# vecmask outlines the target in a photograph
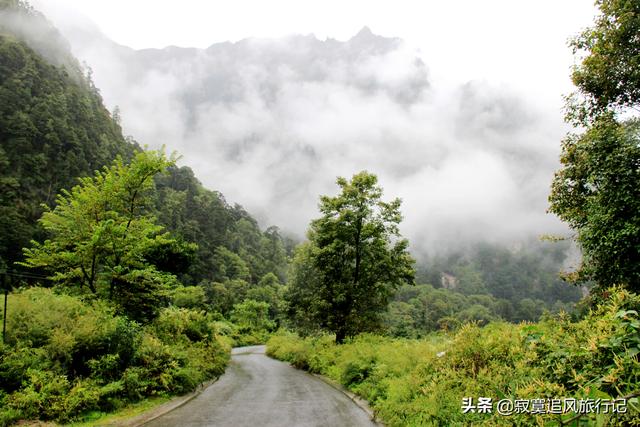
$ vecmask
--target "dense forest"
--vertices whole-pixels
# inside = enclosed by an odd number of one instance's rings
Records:
[[[192,171],[159,153],[144,155],[135,140],[123,136],[117,118],[106,109],[88,71],[74,60],[61,36],[42,15],[23,2],[3,0],[0,4],[0,172],[0,267],[4,287],[14,290],[9,299],[6,333],[0,351],[0,424],[23,418],[68,420],[81,414],[118,408],[125,403],[160,393],[182,393],[223,372],[232,338],[275,328],[267,319],[276,317],[274,300],[279,295],[285,275],[287,250],[293,244],[274,227],[263,230],[241,206],[229,206],[222,194],[203,188]],[[128,234],[115,226],[120,220],[127,224]],[[128,197],[132,200],[130,208],[120,203]],[[31,27],[40,29],[40,36],[26,30]],[[253,301],[242,306],[241,302],[250,297]]]
[[[564,256],[558,247],[531,253],[481,245],[464,253],[433,259],[419,275],[444,289],[426,285],[400,287],[385,321],[397,339],[370,333],[356,333],[342,345],[329,334],[310,334],[302,322],[295,333],[281,333],[268,340],[268,354],[298,367],[330,378],[367,400],[386,425],[476,425],[625,426],[640,425],[640,301],[638,296],[640,264],[640,138],[637,113],[640,106],[638,68],[640,53],[640,2],[625,0],[597,0],[599,12],[594,24],[569,42],[579,60],[571,75],[576,91],[566,98],[566,121],[576,128],[562,143],[561,167],[555,174],[549,198],[550,210],[570,225],[581,252],[581,262],[562,277],[586,292],[575,311],[562,302],[579,300],[580,295],[545,270],[563,263]],[[326,275],[321,256],[332,249],[310,237],[314,246],[305,267]],[[544,313],[538,322],[507,323],[537,318],[545,305],[552,304],[560,311]],[[424,335],[424,330],[443,329],[450,332]],[[290,283],[304,289],[304,281]],[[349,282],[357,288],[358,277]],[[372,332],[362,325],[359,332]],[[370,221],[367,214],[357,220]]]
[[[180,154],[144,148],[122,132],[119,114],[106,109],[88,68],[74,59],[65,40],[46,18],[22,0],[0,0],[0,272],[9,305],[1,311],[7,327],[0,346],[0,426],[24,420],[89,421],[151,397],[183,394],[223,374],[232,346],[268,343],[270,355],[329,377],[366,398],[389,425],[465,422],[493,425],[498,421],[478,414],[466,419],[459,411],[460,398],[491,390],[492,395],[528,398],[560,395],[601,398],[629,398],[631,415],[609,422],[636,423],[640,344],[637,289],[638,283],[638,120],[617,120],[615,113],[638,105],[635,74],[628,76],[629,90],[618,93],[603,74],[610,58],[595,57],[573,75],[586,101],[571,101],[569,119],[588,131],[567,138],[550,199],[552,210],[575,229],[584,260],[578,269],[561,275],[569,263],[569,242],[525,241],[509,245],[482,243],[428,257],[416,257],[399,231],[401,200],[386,200],[376,175],[365,171],[338,180],[338,196],[320,196],[320,216],[310,222],[305,242],[289,237],[276,226],[264,228],[241,205],[229,203],[221,193],[204,187],[188,166],[179,166]],[[600,52],[593,34],[574,40],[577,48]],[[633,10],[629,32],[637,34],[638,10]],[[602,1],[603,13],[617,16],[612,2]],[[571,413],[552,425],[566,425],[577,420]],[[522,416],[516,421],[527,426],[532,420]]]

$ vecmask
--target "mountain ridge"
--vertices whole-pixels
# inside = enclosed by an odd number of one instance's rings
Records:
[[[77,184],[77,178],[90,175],[108,165],[118,156],[128,160],[140,146],[131,138],[125,138],[118,122],[104,106],[101,95],[91,79],[90,71],[86,75],[60,36],[43,43],[26,30],[14,32],[17,21],[0,20],[0,187],[3,191],[0,200],[0,269],[14,268],[14,263],[22,258],[21,251],[32,239],[41,240],[46,237],[37,222],[43,211],[42,203],[52,208],[57,193]],[[157,178],[158,196],[156,209],[167,230],[183,238],[189,237],[199,245],[194,261],[180,277],[187,284],[197,284],[204,280],[221,280],[225,260],[214,256],[219,247],[225,247],[240,259],[248,273],[246,279],[256,284],[267,272],[275,272],[283,280],[285,259],[283,242],[276,229],[261,230],[255,220],[241,206],[228,204],[221,193],[205,189],[188,167],[170,168],[167,178]],[[59,34],[46,18],[23,3],[3,0],[0,11],[2,17],[19,17],[21,22],[37,28],[36,34]],[[38,51],[52,47],[65,60],[51,64]],[[183,200],[182,205],[170,209],[169,200]],[[275,247],[271,254],[265,247]]]

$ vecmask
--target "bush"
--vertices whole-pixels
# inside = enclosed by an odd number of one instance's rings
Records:
[[[222,374],[229,358],[230,346],[216,335],[217,325],[210,317],[202,312],[173,307],[161,310],[154,322],[144,327],[114,313],[112,309],[100,302],[87,303],[73,296],[59,295],[48,289],[32,288],[11,295],[7,323],[7,342],[0,345],[0,425],[8,425],[20,419],[37,419],[67,422],[82,418],[84,414],[115,409],[128,401],[134,401],[158,394],[177,394],[193,390],[201,383]]]
[[[463,414],[461,410],[462,397],[491,397],[496,401],[502,399],[568,398],[597,398],[608,399],[635,395],[640,383],[640,318],[640,297],[616,288],[609,291],[608,299],[581,321],[574,322],[565,314],[548,317],[538,323],[511,324],[503,322],[493,322],[482,328],[475,324],[462,325],[455,333],[434,335],[419,340],[397,339],[372,335],[361,335],[343,345],[335,345],[331,336],[314,337],[302,339],[293,334],[281,333],[271,338],[267,345],[267,355],[288,361],[297,367],[327,376],[368,400],[381,419],[389,426],[424,425],[558,425],[559,418],[555,415],[514,415],[506,418],[497,414]],[[598,414],[598,425],[640,425],[638,397],[631,397],[628,402],[628,413],[616,419],[613,415]],[[583,423],[596,423],[596,415],[581,416]],[[561,418],[566,421],[575,414],[566,414]]]
[[[275,323],[269,317],[269,303],[256,301],[250,299],[246,299],[241,303],[234,305],[231,315],[231,319],[235,326],[233,337],[237,346],[241,346],[263,344],[267,341],[275,327]]]

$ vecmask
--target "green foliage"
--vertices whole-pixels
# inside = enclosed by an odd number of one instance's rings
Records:
[[[202,312],[174,307],[162,310],[156,320],[144,327],[114,313],[105,303],[97,300],[89,304],[73,296],[55,294],[51,289],[33,288],[10,295],[6,342],[0,345],[0,422],[5,426],[19,419],[39,419],[66,422],[81,418],[86,412],[111,410],[121,406],[126,402],[161,394],[176,394],[188,392],[204,381],[221,375],[228,360],[229,348],[218,336],[216,322]]]
[[[612,108],[621,107],[636,107],[640,98],[640,74],[638,70],[640,54],[640,45],[637,40],[640,33],[640,4],[634,0],[597,0],[596,4],[601,12],[597,18],[593,27],[587,29],[571,41],[574,53],[583,52],[587,53],[573,70],[572,79],[583,98],[580,102],[575,96],[569,107],[571,117],[585,124],[598,115]]]
[[[363,334],[338,347],[328,336],[302,339],[292,334],[283,334],[272,337],[267,344],[267,353],[273,357],[291,362],[294,366],[327,376],[368,400],[379,417],[388,426],[427,425],[560,425],[558,415],[514,415],[506,417],[496,414],[462,413],[462,397],[492,397],[494,402],[501,399],[568,398],[612,398],[637,395],[640,382],[640,319],[638,315],[640,297],[619,288],[612,288],[605,301],[580,322],[573,322],[565,315],[550,317],[536,324],[515,325],[501,322],[493,322],[482,328],[468,323],[451,335],[432,335],[420,340],[395,339]],[[577,421],[589,425],[638,425],[640,406],[636,397],[628,399],[628,413],[623,415],[599,414],[582,415]],[[564,421],[577,415],[571,413],[561,416]]]
[[[154,321],[154,328],[159,337],[165,342],[182,338],[190,342],[211,341],[214,337],[214,331],[211,326],[212,319],[203,312],[181,308],[170,307],[164,310],[161,315]]]
[[[204,288],[199,286],[179,286],[171,291],[171,304],[177,307],[195,309],[204,309],[206,306],[206,296]]]
[[[313,244],[310,242],[304,242],[296,247],[294,251],[294,255],[289,268],[288,277],[289,286],[285,294],[287,317],[291,326],[304,336],[318,330],[318,316],[317,309],[313,309],[314,304],[320,305],[318,290],[321,286],[319,275],[314,266],[312,260]]]
[[[531,321],[539,320],[544,313],[573,312],[573,305],[558,301],[552,306],[542,300],[529,298],[522,298],[515,302],[485,294],[465,295],[455,290],[443,288],[435,288],[430,285],[403,286],[396,293],[384,318],[384,323],[387,334],[397,337],[416,338],[422,337],[439,330],[451,331],[457,329],[465,323],[472,322],[483,325],[496,320],[504,320],[512,322]]]
[[[14,266],[16,261],[50,276],[58,285],[54,293],[37,288],[11,296],[7,342],[0,345],[0,426],[25,418],[41,418],[67,422],[86,414],[114,409],[129,401],[155,395],[187,392],[206,379],[222,374],[232,336],[245,337],[237,326],[222,321],[219,313],[205,314],[204,310],[215,310],[229,314],[247,295],[260,300],[259,327],[252,339],[266,340],[264,325],[274,328],[270,320],[280,316],[286,256],[285,241],[274,226],[262,232],[254,219],[239,206],[229,206],[221,194],[204,189],[189,168],[177,168],[174,161],[157,152],[136,153],[137,146],[121,136],[118,110],[111,115],[104,107],[97,89],[69,52],[65,41],[46,19],[21,0],[0,0],[3,18],[0,22],[0,271]],[[228,297],[222,301],[212,298],[219,289]],[[39,38],[23,28],[38,29]],[[176,275],[185,283],[202,287],[179,285]],[[269,304],[265,319],[263,304]],[[21,249],[32,244],[21,257]]]
[[[3,5],[16,13],[16,22],[28,22],[45,30],[46,38],[36,40],[9,19],[0,28],[0,268],[12,267],[14,262],[22,260],[22,250],[32,240],[42,241],[47,236],[37,221],[43,211],[42,204],[53,207],[56,194],[64,188],[72,188],[80,177],[91,175],[120,156],[126,163],[131,159],[137,146],[124,139],[116,119],[105,108],[97,90],[88,76],[83,76],[78,63],[71,56],[66,43],[46,19],[21,2],[11,2]],[[268,272],[275,272],[282,281],[287,263],[283,240],[274,226],[262,232],[254,219],[239,206],[229,206],[221,194],[204,189],[189,168],[169,165],[169,175],[154,177],[159,191],[152,193],[147,212],[158,216],[158,222],[178,238],[148,249],[147,255],[157,269],[177,274],[184,283],[195,285],[204,280],[224,281],[219,271],[227,267],[215,257],[216,249],[221,246],[240,256],[250,273],[250,282],[255,283]],[[185,242],[197,242],[198,248]]]
[[[585,53],[579,65],[575,67],[572,77],[580,96],[574,94],[567,102],[567,119],[587,130],[581,135],[570,135],[565,139],[561,156],[562,168],[555,176],[550,197],[550,211],[556,214],[575,230],[584,256],[582,269],[567,277],[573,281],[595,280],[601,289],[614,284],[624,285],[635,291],[640,290],[640,268],[637,261],[640,255],[640,168],[639,124],[636,113],[640,103],[640,43],[640,4],[633,0],[599,0],[595,3],[601,11],[594,24],[571,42],[575,52]]]
[[[214,255],[218,269],[218,277],[223,280],[233,280],[238,279],[247,281],[250,277],[249,269],[247,265],[240,256],[221,246],[215,250]]]
[[[272,273],[267,273],[260,281],[257,286],[250,288],[246,294],[246,298],[251,300],[268,303],[269,317],[276,325],[280,325],[284,320],[285,304],[285,288],[279,281],[276,275]]]
[[[234,319],[234,309],[236,313],[235,319],[241,323],[233,335],[238,343],[256,344],[264,342],[267,333],[283,323],[285,304],[284,300],[285,286],[280,283],[276,275],[272,273],[268,273],[261,278],[258,284],[253,284],[241,279],[227,280],[223,282],[204,282],[198,287],[177,288],[173,293],[173,305],[185,306],[183,301],[188,298],[197,298],[198,303],[192,302],[190,307],[208,310],[228,319]],[[262,308],[258,309],[255,303],[260,303],[260,307],[267,307],[267,316],[264,320],[269,322],[269,327],[259,327],[255,330],[260,332],[253,338],[241,338],[241,336],[253,334],[254,327],[247,328],[244,308],[250,308],[250,312],[258,310],[262,317]],[[187,291],[193,293],[193,297],[184,295]],[[241,319],[236,316],[242,312]],[[252,302],[247,305],[247,300]],[[236,311],[240,307],[241,312]]]
[[[336,179],[342,193],[335,197],[322,196],[319,208],[323,216],[312,221],[308,234],[310,242],[299,250],[295,257],[289,296],[292,317],[303,315],[296,323],[308,323],[336,333],[336,342],[342,342],[347,337],[363,331],[375,329],[380,325],[381,314],[386,308],[393,290],[404,283],[412,283],[414,278],[413,261],[407,252],[408,242],[400,237],[398,225],[401,220],[399,198],[388,203],[382,201],[382,188],[377,185],[377,176],[364,171],[353,176],[351,181],[341,178]]]
[[[29,47],[0,28],[0,265],[11,266],[13,262],[21,259],[21,250],[30,240],[40,236],[41,230],[36,223],[42,212],[42,203],[52,206],[57,191],[74,186],[77,176],[86,176],[110,162],[119,155],[126,159],[131,157],[135,146],[125,141],[118,125],[111,120],[110,113],[104,108],[100,96],[83,76],[70,77],[68,70],[51,65]],[[52,40],[44,38],[45,43]]]
[[[232,321],[237,327],[235,338],[237,345],[245,345],[262,344],[266,341],[270,333],[275,327],[275,323],[269,319],[269,304],[265,302],[260,302],[248,299],[234,306],[230,316]]]
[[[166,175],[159,175],[155,178],[157,190],[155,211],[159,221],[173,234],[186,241],[197,243],[198,247],[192,260],[184,271],[179,271],[178,276],[181,282],[194,285],[206,282],[222,283],[228,280],[242,280],[255,285],[267,273],[274,273],[282,282],[287,262],[287,256],[284,246],[285,239],[281,237],[277,227],[269,227],[265,231],[261,231],[256,221],[240,206],[230,206],[225,200],[222,194],[205,189],[195,177],[190,168],[170,166]]]
[[[79,283],[80,292],[87,291],[116,303],[122,312],[134,319],[146,322],[152,319],[164,304],[168,287],[176,280],[173,275],[157,271],[149,254],[157,253],[157,248],[175,247],[174,242],[149,212],[153,185],[153,177],[175,161],[158,152],[138,152],[130,164],[126,165],[119,159],[110,167],[96,173],[94,177],[81,178],[80,183],[69,192],[64,191],[57,197],[55,209],[44,212],[40,222],[50,237],[42,243],[32,241],[32,247],[24,250],[25,260],[22,265],[43,270],[49,274],[53,280],[63,285],[75,287]]]
[[[216,311],[226,316],[229,315],[235,305],[242,302],[245,298],[250,287],[249,283],[243,280],[231,280],[223,283],[213,282],[206,282],[202,284],[207,298],[207,303],[211,310]]]
[[[435,256],[421,263],[421,270],[418,274],[418,281],[438,287],[443,287],[467,295],[488,294],[511,305],[511,313],[500,314],[506,320],[537,320],[537,317],[518,319],[515,312],[520,301],[525,298],[531,298],[545,308],[550,310],[555,303],[576,303],[582,296],[580,288],[570,287],[560,278],[559,272],[564,268],[569,247],[568,242],[522,241],[519,245],[509,248],[498,244],[480,243],[463,250],[452,252],[446,255]]]
[[[555,176],[550,197],[551,210],[578,232],[577,239],[583,251],[583,266],[575,275],[574,280],[594,280],[603,287],[619,284],[623,284],[636,291],[640,290],[640,266],[637,261],[640,256],[640,162],[640,122],[634,120],[620,125],[609,116],[603,116],[582,135],[568,137],[564,142],[561,160],[563,167]]]
[[[488,295],[472,295],[466,296],[448,289],[435,289],[429,285],[419,285],[415,291],[405,288],[401,289],[396,298],[400,301],[392,304],[397,304],[403,301],[414,325],[413,334],[404,336],[420,336],[426,333],[440,329],[451,330],[469,321],[474,321],[482,325],[486,324],[491,321],[500,319],[514,322],[539,319],[545,305],[543,301],[524,298],[515,304],[503,299],[498,299]],[[395,318],[390,314],[387,319],[391,326],[390,332],[394,333],[394,328],[402,327],[402,319]],[[565,305],[560,305],[555,311],[565,310]]]
[[[268,317],[269,304],[248,299],[243,302],[243,303],[235,305],[231,315],[231,320],[237,325],[242,328],[247,328],[256,330],[261,329],[269,330],[274,326]]]

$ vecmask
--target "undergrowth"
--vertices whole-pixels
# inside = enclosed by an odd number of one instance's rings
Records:
[[[582,320],[576,322],[563,314],[546,318],[537,323],[514,324],[495,322],[481,328],[469,323],[455,333],[435,335],[420,340],[396,339],[372,335],[361,335],[342,345],[336,345],[332,336],[301,338],[291,333],[283,333],[270,339],[267,346],[267,354],[278,359],[288,361],[296,367],[327,376],[366,399],[379,417],[389,426],[514,425],[579,426],[586,425],[640,425],[638,395],[640,380],[640,321],[638,316],[640,297],[621,289],[612,289],[608,298]],[[499,415],[494,406],[491,413],[462,413],[462,402],[464,397],[489,397],[494,404],[501,399],[517,400],[568,398],[585,399],[602,399],[627,398],[627,414],[533,414]]]
[[[48,289],[32,288],[11,295],[9,299],[6,342],[0,344],[0,427],[25,419],[51,420],[62,423],[78,421],[97,412],[110,412],[148,397],[175,395],[193,391],[200,383],[223,374],[229,356],[231,340],[218,331],[215,322],[205,312],[173,307],[163,309],[153,322],[144,326],[117,315],[105,303],[98,301],[88,303],[70,295],[59,295]]]

